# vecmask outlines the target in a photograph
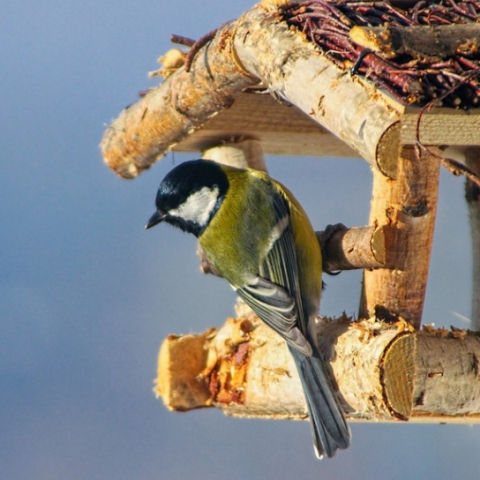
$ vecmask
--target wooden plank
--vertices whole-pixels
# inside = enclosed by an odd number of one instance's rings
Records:
[[[420,141],[425,145],[458,145],[471,146],[480,145],[480,109],[466,111],[447,108],[435,108],[430,112],[426,112],[421,116],[420,131]],[[406,107],[401,122],[401,140],[404,145],[415,143],[416,139],[418,116],[421,110],[420,108]]]
[[[243,93],[236,100],[232,107],[222,111],[204,124],[196,131],[174,146],[172,150],[186,152],[201,151],[219,144],[223,141],[230,142],[236,139],[256,139],[261,141],[264,153],[279,155],[350,157],[358,158],[358,154],[335,136],[296,107],[283,105],[267,94]],[[446,108],[436,108],[422,114],[420,128],[420,140],[426,145],[454,145],[469,146],[480,145],[480,110],[465,111]],[[401,122],[401,144],[410,145],[415,144],[418,118],[422,108],[414,107],[405,107]]]
[[[357,153],[311,118],[295,107],[283,105],[268,94],[243,93],[235,99],[233,106],[220,112],[205,123],[198,130],[191,134],[173,147],[174,151],[201,151],[220,144],[224,141],[230,142],[236,139],[256,139],[261,141],[263,150],[265,154],[316,156],[359,157]]]

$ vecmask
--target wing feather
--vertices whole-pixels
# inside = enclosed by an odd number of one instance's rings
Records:
[[[306,337],[306,321],[301,300],[294,240],[290,219],[289,207],[286,200],[281,194],[274,192],[272,196],[275,214],[276,224],[272,231],[270,249],[259,267],[258,276],[252,278],[249,283],[236,291],[251,308],[272,328],[276,331],[293,347],[305,355],[312,356],[312,348]]]
[[[347,448],[350,442],[350,432],[341,408],[333,392],[331,383],[328,377],[327,367],[322,357],[312,347],[308,339],[308,328],[309,314],[304,307],[300,291],[298,267],[294,236],[290,219],[290,209],[286,199],[276,191],[273,196],[276,224],[272,231],[270,247],[259,268],[258,276],[254,276],[248,284],[236,291],[259,316],[266,323],[281,335],[288,343],[301,379],[312,424],[315,450],[320,459],[324,453],[331,458],[338,448]]]

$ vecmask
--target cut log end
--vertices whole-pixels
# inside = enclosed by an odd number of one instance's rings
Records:
[[[208,336],[212,334],[212,329],[203,334],[197,335],[187,335],[178,337],[171,335],[164,340],[159,353],[158,364],[158,377],[155,383],[154,391],[158,397],[161,397],[166,407],[174,411],[186,411],[209,406],[210,394],[208,384],[201,374],[206,365],[207,353],[205,346]]]
[[[396,122],[391,125],[383,134],[377,146],[376,157],[376,165],[382,174],[391,179],[397,179],[398,160],[401,150],[401,122]]]
[[[384,390],[384,394],[385,402],[391,411],[392,415],[402,420],[408,419],[412,413],[412,403],[414,383],[415,366],[414,362],[415,356],[415,337],[409,333],[397,336],[386,349],[381,364],[381,378]]]

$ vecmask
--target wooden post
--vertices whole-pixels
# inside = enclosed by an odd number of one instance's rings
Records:
[[[472,251],[472,302],[471,313],[472,329],[476,331],[480,331],[480,187],[467,178],[466,185],[466,189],[465,194],[468,207],[471,233]],[[480,173],[480,148],[471,148],[466,150],[465,155],[466,165],[478,174]]]
[[[433,237],[437,202],[440,161],[426,152],[417,160],[413,147],[404,147],[397,166],[396,179],[389,178],[376,169],[373,172],[373,194],[370,217],[370,224],[379,228],[385,225],[391,226],[404,234],[395,236],[395,242],[386,248],[395,250],[394,258],[401,259],[396,269],[390,270],[384,269],[368,270],[364,272],[359,318],[369,318],[374,315],[382,319],[402,317],[416,328],[420,327],[426,288],[430,256]]]
[[[219,144],[215,146],[205,149],[202,153],[202,158],[212,160],[227,165],[239,168],[252,168],[266,172],[267,170],[263,154],[262,146],[260,141],[255,139],[241,139],[237,140],[233,139],[229,142],[223,142],[219,138]]]

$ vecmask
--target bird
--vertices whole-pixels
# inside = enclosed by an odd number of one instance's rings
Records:
[[[301,381],[309,414],[315,453],[318,458],[333,457],[338,449],[346,449],[350,444],[350,431],[330,378],[326,361],[319,350],[316,332],[316,322],[322,288],[322,263],[321,250],[313,228],[303,208],[287,188],[264,172],[248,168],[237,168],[204,159],[183,162],[172,169],[161,182],[155,200],[156,210],[145,225],[146,229],[165,222],[197,237],[204,254],[217,273],[224,278],[261,319],[284,339],[293,358]]]

